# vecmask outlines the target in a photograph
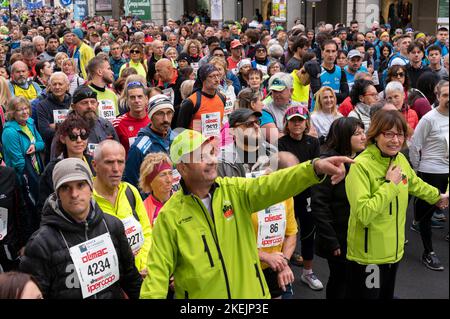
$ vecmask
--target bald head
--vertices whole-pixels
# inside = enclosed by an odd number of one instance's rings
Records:
[[[167,83],[171,81],[173,77],[173,70],[175,69],[172,63],[169,59],[163,58],[156,62],[155,66],[155,70],[158,75],[160,80],[164,83]]]
[[[152,43],[153,50],[154,56],[155,54],[158,58],[163,56],[164,50],[164,45],[162,41],[158,40],[154,40]]]

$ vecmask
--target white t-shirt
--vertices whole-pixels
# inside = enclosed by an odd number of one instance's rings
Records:
[[[323,136],[327,137],[331,124],[335,122],[333,121],[343,116],[339,112],[335,115],[333,114],[329,114],[321,112],[313,112],[311,115],[311,122],[314,126],[317,132],[319,138]]]
[[[419,122],[415,130],[411,141],[410,150],[410,159],[414,169],[424,173],[439,174],[449,174],[449,116],[441,114],[437,109],[433,109],[424,115]]]

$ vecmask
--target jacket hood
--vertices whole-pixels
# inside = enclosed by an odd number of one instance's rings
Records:
[[[102,219],[102,213],[100,209],[93,199],[92,201],[91,199],[90,210],[87,220],[83,223],[77,222],[67,213],[62,209],[60,202],[57,198],[56,194],[52,193],[46,201],[43,208],[42,213],[41,226],[45,225],[54,227],[66,232],[77,232],[84,231],[85,229],[86,222],[89,228],[95,227]]]
[[[20,126],[17,121],[13,120],[12,120],[5,122],[4,130],[9,129],[17,130],[21,130]],[[34,126],[34,120],[30,117],[29,117],[26,122],[28,126]]]

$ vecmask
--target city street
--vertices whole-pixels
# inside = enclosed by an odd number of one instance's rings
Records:
[[[445,268],[444,271],[434,271],[430,270],[423,265],[421,261],[423,246],[421,241],[420,234],[410,230],[413,213],[410,205],[408,209],[408,215],[406,225],[406,237],[409,241],[405,248],[405,254],[398,268],[396,285],[395,296],[401,299],[449,299],[449,244],[444,238],[449,231],[448,222],[445,223],[444,229],[433,229],[433,247],[442,264]],[[320,291],[313,291],[299,279],[303,268],[292,266],[294,271],[295,279],[294,288],[294,298],[299,299],[325,299],[325,289],[329,273],[327,261],[321,257],[315,256],[313,270],[324,285],[324,289]],[[448,217],[448,210],[445,215]]]

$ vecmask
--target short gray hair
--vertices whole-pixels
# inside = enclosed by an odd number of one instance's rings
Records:
[[[43,41],[45,44],[45,40],[44,37],[40,36],[35,36],[33,39],[32,43],[35,44],[39,41]]]
[[[385,92],[386,95],[391,92],[397,91],[404,92],[404,88],[403,86],[400,82],[396,81],[391,81],[386,85]]]
[[[282,46],[278,44],[274,44],[269,47],[268,52],[271,57],[277,58],[281,57],[284,53],[284,50]]]
[[[449,81],[445,80],[440,80],[437,84],[435,88],[435,93],[439,96],[440,96],[442,87],[447,86],[449,86]]]
[[[52,83],[52,81],[55,77],[59,76],[62,76],[63,77],[65,82],[66,82],[69,86],[70,82],[66,74],[62,72],[57,72],[53,73],[50,77],[48,82],[51,86]]]
[[[124,151],[125,153],[125,150],[122,144],[121,144],[115,140],[109,139],[107,139],[102,141],[95,147],[94,154],[94,160],[97,161],[101,160],[102,159],[102,155],[103,149],[105,146],[116,146],[121,147]]]

